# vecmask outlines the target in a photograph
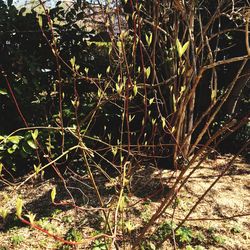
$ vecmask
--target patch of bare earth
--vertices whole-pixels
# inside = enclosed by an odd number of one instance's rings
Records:
[[[18,190],[14,187],[6,186],[0,186],[0,208],[9,212],[6,221],[0,220],[0,250],[17,249],[23,250],[36,249],[64,249],[61,243],[41,232],[23,224],[15,217],[15,205],[17,197],[22,197],[24,204],[24,213],[31,212],[36,214],[36,223],[50,232],[65,239],[72,228],[81,234],[81,239],[100,233],[104,226],[104,219],[101,211],[97,209],[100,205],[89,180],[85,178],[77,182],[70,178],[65,189],[63,183],[52,179],[44,182],[27,183]],[[177,234],[175,240],[171,236],[160,249],[177,249],[187,249],[188,245],[195,249],[215,249],[246,250],[250,249],[250,224],[249,220],[250,208],[250,169],[243,159],[238,158],[234,164],[198,205],[183,226],[191,231],[191,241],[180,242]],[[144,167],[134,173],[130,186],[126,191],[127,197],[123,221],[126,225],[125,230],[125,249],[129,249],[132,242],[136,237],[141,227],[146,224],[168,191],[174,180],[173,171],[167,170],[160,171],[150,167]],[[150,229],[149,234],[145,236],[150,239],[150,234],[156,234],[158,228],[167,223],[177,225],[188,213],[200,197],[220,174],[232,156],[224,156],[214,160],[207,160],[195,172],[179,194],[175,206],[170,206],[154,227]],[[119,186],[115,186],[106,180],[103,176],[97,175],[96,180],[102,195],[103,201],[110,210],[109,217],[112,224],[114,213],[117,203]],[[72,208],[72,206],[56,206],[51,203],[50,191],[54,186],[58,186],[56,200],[61,201],[70,201],[72,195],[80,209]],[[78,246],[77,249],[93,249],[93,243],[86,241],[86,243]],[[117,233],[121,237],[122,231]]]

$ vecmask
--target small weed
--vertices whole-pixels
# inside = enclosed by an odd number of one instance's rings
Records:
[[[48,243],[46,239],[42,240],[40,240],[39,245],[41,247],[46,249],[46,247]]]
[[[198,245],[197,246],[196,245],[194,249],[197,250],[204,250],[206,249],[202,246]]]
[[[198,245],[199,246],[194,246],[194,247],[190,245],[187,245],[185,249],[188,250],[204,250],[206,249],[202,246]]]
[[[155,244],[151,241],[144,241],[141,247],[141,250],[156,250],[156,248]]]
[[[76,241],[78,242],[82,240],[82,236],[81,232],[77,230],[74,228],[70,228],[66,234],[65,237],[66,240],[71,241]]]
[[[95,240],[92,247],[92,250],[108,250],[108,246],[107,245],[104,241],[100,240]]]
[[[216,242],[218,244],[223,245],[225,243],[226,239],[222,236],[217,234],[218,235],[213,235],[212,237],[215,243]]]
[[[217,231],[215,227],[209,227],[208,229],[208,233],[211,234],[215,233]]]
[[[242,230],[240,226],[237,225],[233,226],[230,230],[230,232],[234,234],[239,233],[241,233]]]
[[[171,234],[172,231],[176,226],[170,222],[166,222],[164,223],[158,228],[156,233],[153,238],[154,238],[154,240],[158,241],[158,240],[160,241],[164,239],[167,235]]]
[[[124,226],[127,232],[130,233],[136,228],[136,225],[130,221],[128,221],[124,223]]]
[[[51,215],[53,219],[54,218],[57,217],[61,212],[62,214],[62,210],[60,209],[55,209],[52,213]]]
[[[151,216],[150,206],[150,202],[149,201],[145,201],[143,204],[143,209],[140,217],[142,218],[143,222],[148,222]]]
[[[199,243],[204,243],[206,240],[206,236],[201,232],[199,231],[195,233],[194,236],[197,240]]]
[[[1,208],[0,211],[0,218],[1,216],[4,221],[5,221],[8,215],[8,210],[6,209]]]
[[[192,241],[193,237],[193,233],[191,229],[187,227],[180,227],[176,232],[176,234],[180,243],[190,243]]]
[[[188,250],[195,250],[191,245],[187,245],[185,249]]]
[[[23,242],[24,241],[24,237],[21,235],[15,235],[11,237],[11,243],[15,246],[16,246]]]
[[[48,231],[55,232],[57,231],[56,227],[52,224],[49,222],[49,218],[45,217],[41,219],[36,223],[39,225],[44,229]]]
[[[73,222],[73,217],[69,215],[65,215],[67,216],[63,216],[62,221],[62,222],[66,223],[70,223]]]
[[[68,245],[61,245],[63,246],[59,247],[59,250],[71,250],[74,248],[72,246]]]

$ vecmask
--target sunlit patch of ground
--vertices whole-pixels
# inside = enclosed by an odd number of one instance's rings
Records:
[[[15,205],[17,197],[22,197],[24,203],[23,214],[30,212],[36,215],[36,223],[50,232],[65,239],[82,241],[87,237],[96,235],[101,232],[104,226],[104,218],[101,210],[94,210],[100,205],[88,179],[84,178],[76,184],[72,177],[66,182],[67,190],[61,181],[52,179],[43,182],[36,180],[26,183],[17,191],[15,187],[5,186],[0,187],[0,208],[8,213],[6,220],[0,219],[0,250],[17,249],[21,250],[38,249],[70,249],[39,231],[21,223],[15,216]],[[163,245],[161,249],[178,249],[217,249],[246,250],[250,249],[250,224],[249,220],[250,206],[250,171],[249,166],[240,158],[235,163],[205,197],[190,216],[175,239],[171,236]],[[127,195],[124,212],[125,234],[125,248],[130,249],[130,244],[135,238],[142,225],[145,225],[159,205],[161,200],[167,193],[174,180],[173,172],[169,170],[160,171],[150,167],[143,167],[135,172],[131,181],[130,186],[126,191]],[[214,160],[206,160],[190,179],[178,196],[175,206],[169,207],[164,215],[149,232],[147,241],[152,248],[154,243],[160,237],[160,232],[157,228],[165,229],[170,225],[177,225],[187,214],[200,197],[223,170],[231,156],[224,156]],[[96,181],[101,191],[103,201],[110,210],[115,211],[118,197],[119,186],[114,186],[101,175],[96,175]],[[53,187],[57,187],[56,201],[67,202],[71,200],[70,193],[74,198],[77,205],[85,210],[75,209],[70,206],[56,206],[52,204],[50,195]],[[93,243],[87,241],[76,249],[91,249],[103,243],[97,240]],[[108,215],[112,224],[113,212]],[[119,245],[121,237],[121,232],[119,232]]]

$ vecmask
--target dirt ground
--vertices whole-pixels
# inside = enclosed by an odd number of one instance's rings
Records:
[[[149,231],[152,235],[147,235],[141,249],[185,249],[189,250],[216,249],[246,250],[250,249],[250,167],[243,158],[237,158],[236,162],[204,198],[174,237],[170,237],[160,248],[156,248],[155,242],[161,239],[162,235],[171,227],[175,227],[188,213],[199,198],[219,175],[232,155],[220,156],[215,160],[206,160],[190,179],[178,196],[174,204],[168,208],[156,225]],[[87,237],[96,235],[102,232],[104,221],[102,211],[94,208],[99,207],[98,200],[88,179],[83,175],[77,182],[72,175],[64,184],[61,180],[50,179],[45,181],[33,180],[26,183],[18,189],[14,186],[10,186],[0,182],[0,209],[2,216],[5,210],[8,214],[5,220],[0,219],[0,250],[17,249],[21,250],[38,249],[72,249],[41,232],[22,223],[15,215],[15,206],[17,197],[21,197],[24,202],[23,214],[30,212],[36,214],[35,223],[46,230],[67,240],[76,240],[83,241]],[[140,229],[150,218],[166,194],[174,179],[172,170],[158,170],[150,166],[142,168],[134,173],[130,186],[124,207],[124,216],[123,220],[125,227],[126,241],[123,249],[130,249],[131,243]],[[96,180],[98,185],[106,207],[114,211],[118,200],[117,188],[109,182],[102,176],[97,175]],[[87,241],[74,249],[107,249],[101,240]],[[73,209],[71,205],[53,205],[51,201],[51,191],[54,186],[57,191],[56,202],[70,202],[72,195],[78,207]],[[26,178],[18,179],[19,184]],[[113,218],[112,212],[109,218]]]

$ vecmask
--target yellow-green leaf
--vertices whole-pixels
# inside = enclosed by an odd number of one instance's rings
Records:
[[[136,84],[135,83],[133,88],[134,96],[136,96],[138,92],[138,89]]]
[[[216,90],[212,90],[211,95],[211,100],[214,101],[216,100],[217,96],[217,91]]]
[[[36,214],[28,213],[29,214],[25,215],[29,220],[31,224],[32,225],[33,225],[35,220]]]
[[[56,196],[56,189],[54,186],[51,192],[51,200],[53,204]]]
[[[179,57],[181,58],[183,54],[184,54],[187,49],[189,45],[189,41],[188,41],[183,45],[185,46],[182,46],[178,38],[176,40],[176,47]]]
[[[7,91],[4,89],[0,89],[0,95],[7,95]]]
[[[4,220],[5,220],[8,214],[8,210],[6,209],[0,209],[0,215],[3,219]]]
[[[151,71],[150,65],[149,67],[145,69],[146,77],[148,79],[150,75]]]
[[[182,46],[178,38],[176,40],[176,47],[179,57],[181,57],[182,47]]]
[[[23,137],[21,136],[11,136],[6,139],[14,144],[18,144]]]
[[[126,221],[125,224],[125,226],[128,232],[130,233],[135,227],[132,223],[131,221]]]
[[[75,56],[74,57],[70,59],[71,66],[74,68],[76,59]]]
[[[21,198],[17,198],[16,205],[16,214],[20,219],[22,212],[22,210],[23,202]]]
[[[152,36],[153,38],[152,31],[149,35],[149,37],[147,34],[145,35],[147,44],[148,44],[149,47],[152,42]]]
[[[32,140],[28,140],[27,143],[31,148],[36,149],[37,149],[37,147],[34,141]]]
[[[149,100],[149,105],[151,105],[154,101],[154,97]]]
[[[17,143],[16,145],[15,143],[14,146],[13,144],[11,148],[10,146],[7,150],[8,153],[11,154],[15,152],[15,151],[18,147]]]
[[[31,132],[32,137],[35,141],[37,139],[38,135],[38,130],[36,129],[35,128],[34,132]]]
[[[112,148],[112,152],[113,156],[116,156],[118,149],[117,147],[113,146]]]
[[[0,177],[2,172],[3,166],[3,165],[0,161]]]
[[[166,125],[166,120],[163,116],[161,119],[162,123],[162,124],[163,129]]]
[[[190,42],[188,40],[184,45],[182,49],[182,54],[184,54],[189,46]]]
[[[42,28],[43,23],[42,16],[40,14],[38,17],[38,23],[41,28]]]

